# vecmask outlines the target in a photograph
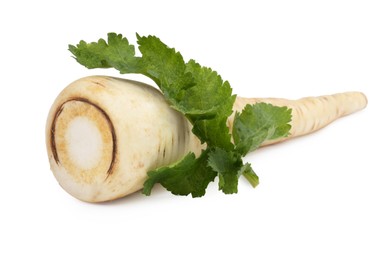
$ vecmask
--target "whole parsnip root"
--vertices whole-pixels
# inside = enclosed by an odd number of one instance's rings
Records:
[[[51,168],[60,185],[69,193],[80,200],[91,202],[107,201],[122,197],[141,189],[147,177],[147,172],[161,166],[168,165],[180,159],[191,151],[198,155],[204,147],[191,131],[192,127],[185,117],[171,108],[158,90],[148,85],[138,82],[103,76],[92,76],[77,80],[62,91],[53,104],[48,117],[46,131],[47,149]],[[269,141],[262,145],[266,145],[313,132],[321,128],[340,117],[363,109],[367,103],[365,95],[356,91],[328,96],[295,100],[277,99],[269,98],[263,99],[237,98],[234,108],[235,112],[242,110],[246,104],[264,102],[279,106],[286,106],[292,109],[291,134],[286,138]],[[228,126],[232,127],[232,118],[228,119]]]

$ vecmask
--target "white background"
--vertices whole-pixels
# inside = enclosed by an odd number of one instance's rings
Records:
[[[0,259],[294,259],[390,259],[390,232],[389,99],[387,95],[390,83],[390,1],[367,0],[287,1],[172,1],[38,1],[2,1],[0,5],[0,119],[0,241]],[[81,77],[94,74],[120,75],[112,70],[89,71],[75,62],[67,50],[67,44],[82,40],[93,41],[106,36],[107,32],[123,33],[133,43],[137,32],[142,35],[153,34],[181,52],[187,61],[191,58],[218,71],[232,86],[238,95],[295,98],[353,90],[364,91],[370,101],[366,110],[344,118],[312,135],[262,149],[246,157],[260,176],[261,184],[254,190],[242,179],[237,195],[227,196],[217,191],[217,184],[210,185],[204,198],[175,197],[157,186],[150,198],[138,193],[110,203],[90,204],[78,201],[61,189],[50,171],[46,153],[44,130],[48,110],[58,93],[69,83]],[[130,75],[123,77],[139,79]]]

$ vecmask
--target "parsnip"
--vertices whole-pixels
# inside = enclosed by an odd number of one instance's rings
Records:
[[[107,201],[122,197],[141,189],[149,171],[161,166],[168,165],[178,160],[191,151],[198,155],[204,147],[191,131],[192,126],[184,116],[171,108],[158,90],[143,83],[110,77],[92,76],[75,81],[62,91],[53,104],[48,116],[46,131],[47,148],[51,169],[59,183],[68,193],[81,200],[91,202]],[[364,108],[368,104],[364,94],[357,92],[351,92],[315,98],[305,98],[297,101],[282,99],[257,99],[237,98],[234,107],[234,111],[241,111],[245,105],[260,102],[270,103],[279,106],[286,106],[292,109],[291,135],[286,138],[269,141],[265,145],[302,135],[318,130],[338,118]],[[228,119],[228,126],[232,127],[232,118]]]

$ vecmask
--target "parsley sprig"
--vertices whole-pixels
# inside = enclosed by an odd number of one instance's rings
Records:
[[[81,41],[75,46],[69,44],[69,49],[79,63],[90,69],[97,68],[115,68],[122,74],[133,73],[142,74],[152,79],[160,89],[171,107],[180,112],[190,121],[193,127],[192,131],[203,143],[207,143],[207,147],[198,158],[191,152],[177,162],[148,172],[148,178],[145,182],[143,191],[144,195],[150,195],[154,184],[159,183],[175,195],[191,195],[195,197],[203,196],[209,183],[213,181],[218,176],[220,190],[227,194],[237,193],[239,176],[243,175],[255,188],[260,181],[249,163],[244,163],[242,158],[249,152],[259,147],[264,141],[287,136],[290,130],[291,110],[286,107],[278,107],[263,103],[248,105],[240,112],[235,113],[231,135],[227,126],[227,119],[232,113],[236,95],[232,95],[232,89],[228,81],[224,81],[218,73],[209,68],[202,66],[193,60],[185,62],[181,54],[174,49],[169,47],[158,38],[154,36],[143,37],[137,34],[138,46],[141,56],[136,56],[134,45],[129,44],[128,40],[120,34],[109,33],[107,41],[103,39],[89,43]]]

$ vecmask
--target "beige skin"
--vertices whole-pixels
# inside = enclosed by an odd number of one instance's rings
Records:
[[[71,195],[83,201],[94,202],[108,201],[128,195],[141,189],[149,171],[161,166],[168,165],[180,159],[191,151],[198,155],[204,147],[196,136],[192,135],[190,123],[179,113],[169,107],[161,93],[151,86],[138,82],[103,76],[93,76],[77,80],[64,89],[54,102],[48,116],[46,130],[46,143],[51,169],[60,185]],[[327,96],[297,100],[275,99],[257,99],[237,98],[233,109],[240,112],[246,104],[265,102],[280,106],[287,106],[292,109],[291,134],[286,138],[278,139],[262,144],[266,145],[313,132],[323,127],[338,118],[364,108],[367,103],[365,96],[357,91]],[[228,125],[231,129],[233,117],[228,119]]]
[[[279,98],[237,98],[234,107],[234,111],[240,111],[244,108],[246,104],[252,104],[260,102],[270,103],[276,106],[286,106],[292,109],[292,117],[290,135],[285,138],[281,138],[264,142],[262,146],[280,142],[291,138],[309,134],[322,128],[339,118],[356,112],[366,107],[367,103],[367,98],[362,92],[346,92],[336,94],[317,97],[307,97],[296,100],[291,100]],[[229,125],[230,129],[234,120],[230,117]]]

